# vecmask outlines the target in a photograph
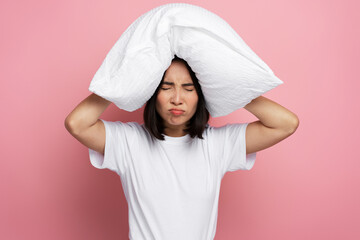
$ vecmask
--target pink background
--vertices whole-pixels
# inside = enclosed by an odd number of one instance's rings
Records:
[[[227,173],[222,182],[216,239],[220,240],[243,239],[251,240],[260,239],[360,239],[359,132],[359,53],[359,1],[329,0],[293,1],[285,0],[263,1],[185,1],[204,7],[225,19],[254,51],[265,61],[284,84],[263,95],[296,113],[300,120],[299,128],[293,135],[274,146],[259,152],[253,170]],[[0,214],[0,238],[8,239],[128,239],[128,209],[119,177],[109,170],[98,170],[90,165],[88,149],[69,134],[64,127],[64,118],[89,94],[88,87],[93,76],[108,52],[123,32],[137,17],[155,7],[171,1],[94,1],[82,0],[44,1],[18,1],[2,0],[0,4],[1,34],[0,43],[1,90],[1,150],[2,156],[0,178],[1,197]],[[101,117],[106,120],[137,121],[142,123],[143,108],[131,113],[119,109],[112,103]],[[258,119],[244,109],[240,109],[227,116],[211,119],[210,124],[217,127],[231,122],[250,122]]]

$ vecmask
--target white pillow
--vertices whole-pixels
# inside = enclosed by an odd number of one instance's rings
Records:
[[[201,86],[205,99],[207,109],[212,117],[224,116],[244,106],[259,96],[283,83],[261,59],[253,52],[227,22],[215,14],[201,7],[185,3],[169,3],[155,8],[138,17],[123,33],[109,52],[94,76],[89,87],[90,91],[112,102],[119,108],[131,112],[140,108],[151,98],[160,82],[162,77],[175,55],[184,59],[195,73]]]

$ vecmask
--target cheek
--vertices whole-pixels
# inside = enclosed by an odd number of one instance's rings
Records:
[[[198,102],[198,96],[196,95],[194,95],[191,100],[192,100],[193,105],[195,105],[196,106]]]
[[[164,95],[159,93],[157,97],[156,104],[157,107],[160,108],[164,105],[165,101],[165,99]]]

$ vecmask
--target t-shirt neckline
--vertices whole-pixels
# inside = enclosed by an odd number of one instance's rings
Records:
[[[157,139],[159,141],[164,143],[175,144],[180,144],[187,143],[193,140],[190,135],[191,134],[187,134],[183,136],[179,137],[173,137],[163,134],[161,135],[163,135],[165,140],[161,140]]]

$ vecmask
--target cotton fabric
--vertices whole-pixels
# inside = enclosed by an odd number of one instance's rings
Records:
[[[128,205],[129,213],[129,240],[212,240],[215,236],[217,222],[218,204],[221,180],[227,171],[250,170],[255,163],[256,153],[246,154],[246,147],[245,134],[248,123],[230,124],[220,127],[215,127],[208,125],[203,134],[204,139],[196,138],[192,139],[189,134],[181,137],[171,137],[164,134],[165,142],[151,137],[144,125],[136,122],[130,122],[124,123],[119,121],[113,122],[101,119],[105,126],[106,138],[104,155],[89,148],[90,163],[98,169],[109,169],[119,175]]]
[[[253,51],[226,21],[214,13],[202,7],[185,3],[169,3],[150,10],[139,17],[129,26],[112,47],[94,76],[88,90],[112,102],[121,109],[131,112],[141,108],[151,97],[160,83],[163,75],[170,65],[175,55],[183,59],[187,62],[198,79],[204,95],[206,107],[212,117],[224,116],[238,109],[243,107],[254,99],[283,83],[273,72],[267,64]]]

